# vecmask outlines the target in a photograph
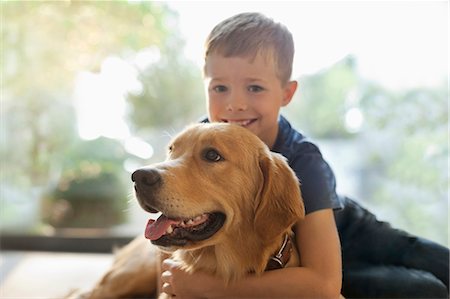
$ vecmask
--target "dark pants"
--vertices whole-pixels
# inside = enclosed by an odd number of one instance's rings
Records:
[[[388,223],[378,221],[374,215],[349,198],[342,198],[344,205],[344,209],[335,213],[336,221],[341,241],[343,260],[343,285],[342,294],[347,298],[449,298],[449,249],[438,244],[393,228]]]

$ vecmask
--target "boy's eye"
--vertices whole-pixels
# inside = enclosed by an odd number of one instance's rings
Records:
[[[214,86],[213,89],[214,91],[220,93],[225,92],[229,89],[226,86],[222,85],[216,85],[218,86]]]
[[[263,91],[264,89],[263,87],[256,85],[252,85],[248,87],[248,91],[253,92],[251,93],[255,93]]]

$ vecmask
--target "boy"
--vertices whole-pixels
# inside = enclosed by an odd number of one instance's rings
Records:
[[[249,129],[268,145],[271,150],[284,155],[300,180],[307,216],[293,228],[301,257],[301,267],[287,268],[266,272],[260,277],[251,276],[227,288],[220,280],[203,273],[187,274],[179,268],[175,261],[168,259],[163,262],[163,292],[180,297],[221,297],[234,298],[238,297],[275,298],[300,297],[315,298],[339,298],[342,279],[340,236],[343,250],[344,279],[342,292],[344,296],[359,297],[409,297],[413,296],[434,297],[447,297],[448,290],[448,249],[433,244],[429,247],[415,238],[391,229],[388,225],[377,222],[373,216],[354,202],[346,198],[340,199],[336,193],[334,174],[322,157],[318,148],[290,126],[289,122],[279,114],[280,108],[290,103],[298,84],[290,80],[294,50],[292,36],[284,26],[256,13],[243,13],[230,18],[217,25],[210,34],[206,43],[204,74],[207,97],[208,121],[236,123]],[[376,234],[383,238],[389,237],[391,248],[408,254],[394,254],[389,250],[369,252],[367,243],[358,248],[360,235],[370,241]],[[416,266],[407,262],[416,260],[416,254],[411,243],[419,245],[424,254],[433,253],[431,261],[422,258]],[[418,267],[412,274],[402,266]],[[421,284],[416,288],[406,287],[403,283]],[[394,278],[403,285],[392,286],[390,282]],[[447,281],[447,287],[433,275]],[[441,265],[431,265],[437,258]],[[426,264],[430,267],[426,269],[419,268]],[[336,211],[336,223],[333,212]],[[357,227],[351,223],[358,223]]]

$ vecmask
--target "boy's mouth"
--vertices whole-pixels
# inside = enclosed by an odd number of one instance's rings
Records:
[[[244,119],[236,120],[226,119],[222,119],[222,122],[233,124],[239,125],[243,127],[247,127],[248,126],[257,120],[255,119]]]

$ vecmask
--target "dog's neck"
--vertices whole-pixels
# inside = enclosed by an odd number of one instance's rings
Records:
[[[291,237],[289,234],[285,234],[285,236],[282,243],[280,248],[279,249],[275,254],[271,256],[268,262],[265,270],[267,271],[284,268],[286,266],[290,259],[293,248]]]
[[[247,236],[241,239],[240,246],[233,246],[234,242],[227,242],[194,250],[179,250],[175,252],[176,258],[184,262],[186,270],[190,272],[203,271],[221,277],[227,282],[235,281],[249,273],[260,274],[266,270],[271,257],[276,256],[279,252],[285,242],[284,235],[266,245],[258,236]],[[266,247],[266,251],[261,249]]]

